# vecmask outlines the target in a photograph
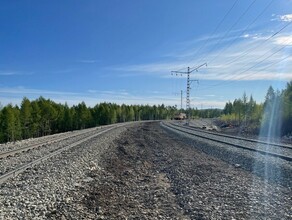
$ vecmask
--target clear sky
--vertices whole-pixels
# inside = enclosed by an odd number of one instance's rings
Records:
[[[259,102],[263,101],[269,85],[282,90],[288,80],[292,80],[292,0],[138,0],[88,0],[34,1],[0,0],[0,101],[3,106],[8,103],[19,104],[24,96],[34,99],[40,96],[71,105],[84,101],[90,107],[102,101],[131,104],[151,104],[180,105],[180,93],[181,89],[185,100],[186,77],[170,75],[172,70],[186,71],[187,66],[194,67],[206,62],[207,66],[200,69],[192,74],[192,78],[200,81],[192,83],[191,98],[191,107],[223,107],[226,101],[241,97],[245,91]]]

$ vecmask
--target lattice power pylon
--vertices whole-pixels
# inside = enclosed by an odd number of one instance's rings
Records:
[[[191,117],[191,109],[190,96],[191,82],[194,81],[199,81],[197,80],[190,80],[190,74],[195,71],[198,71],[198,69],[204,66],[207,66],[207,63],[204,63],[198,66],[193,68],[187,67],[187,72],[181,71],[171,71],[172,75],[173,73],[178,74],[186,74],[187,76],[187,83],[186,98],[186,102],[187,120],[187,124],[189,125]]]

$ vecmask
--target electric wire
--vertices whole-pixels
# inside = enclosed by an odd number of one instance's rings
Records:
[[[240,72],[234,76],[230,78],[226,79],[225,80],[225,81],[228,80],[228,82],[220,82],[216,84],[214,84],[204,88],[201,88],[201,90],[207,89],[219,86],[224,84],[224,85],[232,83],[233,83],[235,79],[237,81],[248,77],[260,71],[253,72],[249,74],[245,75],[241,77],[238,77],[238,75],[242,74],[252,69],[268,59],[278,53],[283,50],[288,46],[290,46],[291,41],[289,43],[283,46],[265,58],[259,62],[253,65],[247,69],[241,72]],[[284,58],[287,59],[288,57]]]
[[[196,56],[207,44],[217,31],[218,29],[222,24],[230,13],[234,8],[235,6],[238,2],[238,0],[236,0],[228,11],[221,20],[216,27],[212,33],[207,39],[203,45],[202,43],[202,45],[195,53]]]
[[[267,69],[271,67],[271,66],[275,66],[274,65],[284,61],[288,59],[289,58],[291,58],[291,55],[287,55],[287,56],[281,59],[266,66],[259,70],[261,70],[262,71]]]
[[[284,46],[280,48],[280,49],[273,53],[269,56],[268,57],[268,58],[282,50],[286,48],[285,47],[289,46],[292,41],[289,39],[288,39],[284,42]],[[270,51],[267,51],[266,53],[261,56],[263,57],[270,53]],[[276,46],[272,48],[271,51],[272,51],[278,48],[278,46]],[[248,64],[241,67],[242,68],[246,68],[244,67],[248,66]],[[261,57],[258,58],[253,61],[256,61],[260,59]],[[262,62],[261,60],[260,63]]]
[[[251,3],[247,8],[240,16],[233,24],[225,33],[223,37],[220,38],[214,46],[213,46],[209,52],[209,53],[213,51],[214,51],[215,48],[220,44],[223,39],[227,37],[227,36],[230,32],[239,22],[246,14],[251,8],[255,3],[258,0],[253,0]],[[202,62],[205,58],[206,60],[207,55],[206,55],[199,61]]]
[[[278,50],[273,53],[264,59],[262,60],[258,63],[252,66],[244,71],[240,72],[239,74],[245,73],[246,72],[252,69],[257,66],[271,57],[284,49],[288,46],[290,45],[288,44],[282,47]],[[247,77],[252,75],[253,74],[255,73],[250,73],[250,74],[237,78],[236,80],[247,78]],[[237,77],[234,77],[230,79],[234,79]],[[258,70],[257,72],[259,72]]]
[[[248,24],[246,28],[241,32],[240,33],[236,38],[234,38],[232,42],[226,47],[219,51],[215,57],[211,59],[208,63],[213,63],[214,61],[215,60],[225,51],[233,45],[236,41],[241,36],[248,30],[250,26],[254,24],[264,13],[271,5],[272,4],[274,0],[271,0],[266,6],[256,17],[252,22]]]
[[[202,90],[207,89],[222,85],[226,85],[246,78],[252,75],[267,69],[276,64],[282,62],[292,56],[289,55],[277,61],[264,66],[259,68],[261,69],[255,68],[276,54],[283,50],[288,46],[290,46],[290,42],[266,57],[265,56],[275,49],[277,46],[273,48],[255,60],[256,61],[262,58],[264,58],[253,65],[231,77],[227,78],[222,82],[217,83],[204,88],[199,89]],[[235,43],[239,36],[242,36],[266,11],[272,4],[275,0],[271,0],[261,12],[254,18],[252,22],[248,24],[244,30],[234,39],[232,41],[228,46],[221,49],[217,54],[217,55],[210,60],[209,63],[213,63],[219,56],[221,54],[229,48]],[[261,46],[276,36],[289,26],[290,26],[292,22],[289,22],[283,26],[277,31],[267,38],[255,46],[250,48],[246,50],[228,63],[225,65],[229,66],[233,63],[249,54],[257,48]],[[211,49],[204,57],[200,59],[200,62],[205,59],[209,54],[217,48],[224,39],[228,36],[231,31],[247,13],[250,10],[257,0],[253,0],[246,9],[240,16]],[[211,39],[228,16],[239,0],[236,0],[231,7],[218,24],[212,33],[207,39],[203,45],[193,54],[197,55],[202,49],[204,49]],[[250,73],[240,76],[240,75],[245,73],[249,71],[254,68],[258,71],[253,71]],[[173,72],[179,72],[186,69],[185,67]],[[189,65],[190,61],[186,64]],[[192,69],[196,66],[189,68]],[[247,66],[246,64],[243,68]]]
[[[277,31],[263,41],[262,41],[258,44],[253,47],[248,49],[245,51],[240,55],[226,64],[227,66],[233,63],[241,58],[245,57],[247,55],[252,51],[253,51],[261,46],[277,35],[285,29],[290,25],[291,25],[292,22],[289,22],[286,24]]]
[[[211,35],[209,35],[207,39],[197,51],[196,49],[195,55],[192,56],[195,57],[207,44],[214,35],[225,20],[238,2],[240,0],[236,0],[233,4],[225,14],[214,30]],[[186,66],[188,66],[193,60],[193,58],[192,58],[187,62]],[[177,70],[177,71],[181,71],[187,68],[185,67],[182,68]]]
[[[285,25],[279,30],[274,33],[269,37],[263,41],[258,45],[255,45],[257,46],[251,48],[244,52],[245,54],[243,55],[245,56],[250,53],[250,51],[254,50],[265,43],[269,40],[276,36],[277,35],[290,25],[291,25],[292,22],[290,22]],[[224,82],[219,82],[221,83],[214,84],[209,86],[208,88],[215,86],[216,86],[226,83]],[[228,67],[230,64],[235,62],[235,60],[231,60],[233,61],[226,64]],[[227,80],[231,80],[237,77],[232,77],[230,78],[225,79],[225,81]],[[284,49],[286,46],[290,46],[289,45],[285,45],[284,48],[280,48],[280,50]],[[268,52],[263,55],[264,56],[270,52],[269,50]],[[242,57],[244,57],[242,56],[235,59],[237,60]],[[286,43],[290,40],[288,38],[288,40],[284,42]],[[277,52],[276,50],[276,52],[271,55],[278,53],[279,51]],[[258,60],[262,57],[259,58],[255,60]],[[273,49],[277,47],[277,46],[273,48]],[[249,51],[248,52],[248,53],[245,52]],[[268,59],[270,57],[269,55]]]

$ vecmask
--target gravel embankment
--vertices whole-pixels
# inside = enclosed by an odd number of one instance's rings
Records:
[[[186,137],[179,136],[172,132],[163,130],[158,123],[142,123],[116,129],[102,136],[94,138],[78,147],[74,147],[68,152],[52,158],[1,185],[0,202],[0,219],[287,219],[291,218],[291,187],[266,181],[252,173],[204,153],[201,149],[205,147],[204,143],[194,140],[186,142]]]

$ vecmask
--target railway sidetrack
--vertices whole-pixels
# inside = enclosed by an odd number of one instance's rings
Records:
[[[195,136],[216,142],[248,150],[258,152],[264,155],[268,155],[273,157],[277,157],[288,161],[292,161],[292,146],[288,145],[274,143],[270,143],[262,141],[257,141],[257,140],[239,137],[229,135],[214,133],[216,132],[210,132],[190,127],[183,126],[172,123],[163,123],[164,126],[167,126],[177,130],[178,131],[184,132],[187,134]],[[276,150],[281,152],[282,153],[272,152],[272,150],[276,148],[278,148],[278,150]],[[251,147],[250,142],[254,143],[258,143],[257,144],[256,146],[252,146]],[[226,138],[225,139],[225,140],[221,138],[222,137]],[[263,148],[269,148],[269,150],[265,149]],[[243,143],[239,143],[240,140]]]
[[[218,136],[207,133],[203,130],[199,132],[194,130],[191,128],[182,128],[162,121],[161,126],[169,132],[183,139],[183,141],[208,154],[226,162],[236,167],[245,169],[268,181],[283,185],[287,187],[292,187],[292,178],[291,149],[285,147],[282,151],[286,153],[276,153],[264,150],[262,146],[259,150],[256,146],[250,146],[249,142],[245,141],[239,144],[237,138],[231,138],[224,140],[219,140]],[[278,145],[276,148],[280,148]]]

